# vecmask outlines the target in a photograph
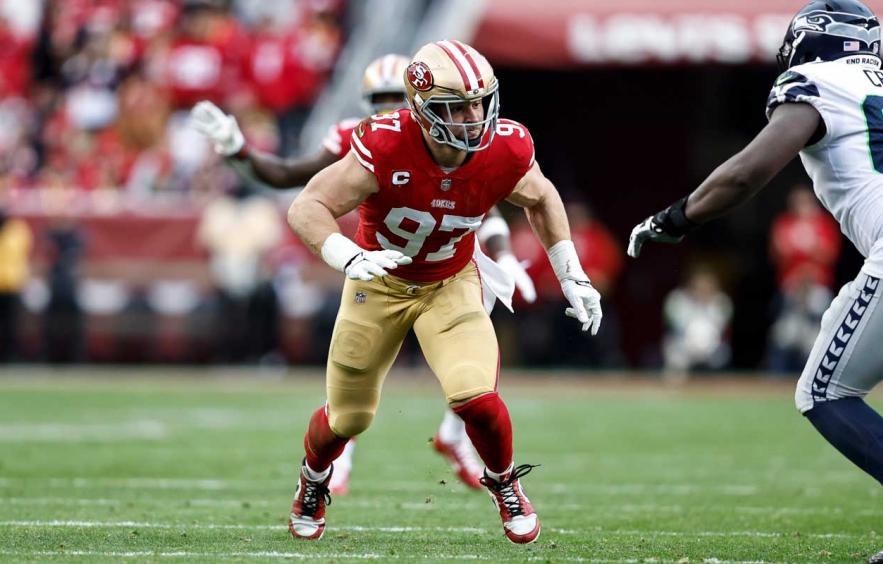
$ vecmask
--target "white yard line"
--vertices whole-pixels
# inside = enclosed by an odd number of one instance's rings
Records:
[[[239,481],[208,479],[150,478],[8,478],[0,478],[0,486],[17,486],[29,484],[45,484],[52,487],[79,488],[102,487],[113,487],[137,489],[166,489],[177,490],[181,489],[214,490],[232,489],[242,487],[256,486],[265,483],[258,480]]]
[[[130,505],[134,506],[153,505],[173,506],[177,508],[183,506],[231,508],[258,507],[274,507],[280,505],[276,502],[265,500],[208,499],[166,499],[148,498],[144,499],[136,498],[123,499],[101,498],[44,497],[0,497],[0,505],[6,504],[11,505],[66,505],[89,506],[119,506]],[[378,502],[364,502],[360,504],[369,507],[381,507]]]
[[[59,527],[82,528],[122,528],[200,530],[270,530],[287,531],[287,525],[270,525],[266,524],[250,525],[241,524],[185,523],[176,524],[172,523],[132,521],[95,521],[73,520],[10,520],[0,522],[0,526],[19,527]],[[482,534],[487,533],[488,529],[468,527],[378,527],[352,526],[335,526],[333,529],[343,531],[391,533],[418,532],[477,533]]]
[[[102,424],[66,423],[12,423],[0,424],[0,442],[79,441],[116,441],[136,439],[158,440],[166,437],[168,433],[167,424],[154,419],[139,419]]]
[[[762,538],[786,538],[798,534],[791,532],[742,531],[668,531],[646,530],[594,530],[552,529],[553,533],[577,535],[594,534],[602,537],[606,535],[625,536],[655,536],[678,537],[739,537]],[[869,534],[831,533],[799,533],[800,537],[831,539],[832,538],[862,538],[866,536],[872,537],[876,535]]]
[[[152,498],[142,499],[51,497],[0,497],[0,505],[26,505],[131,506],[156,505],[169,506],[235,508],[266,507],[279,507],[279,502],[265,499],[162,499]],[[465,509],[477,509],[487,506],[486,499],[478,499],[437,502],[404,502],[392,501],[387,498],[367,499],[348,497],[335,502],[347,507],[370,508],[393,508],[414,511],[445,510],[452,504]],[[677,513],[697,511],[708,511],[708,508],[693,508],[680,505],[626,504],[611,506],[569,503],[565,504],[556,503],[547,505],[551,511],[579,511],[592,514],[649,513]],[[762,515],[820,515],[843,514],[847,511],[839,507],[738,506],[720,506],[709,509],[716,511],[734,512]],[[859,510],[849,510],[850,514],[861,516],[883,516],[883,509],[863,509]]]
[[[278,551],[195,552],[191,551],[106,551],[84,550],[52,551],[17,551],[0,549],[0,555],[8,556],[57,557],[67,556],[86,557],[131,558],[258,558],[336,560],[427,560],[482,561],[486,560],[501,561],[507,560],[548,562],[550,558],[546,556],[524,556],[508,559],[497,556],[474,554],[397,555],[368,553],[327,553],[321,552],[309,553]],[[648,562],[644,559],[603,559],[556,555],[552,561],[581,562],[595,564]],[[764,564],[766,561],[742,561],[722,560],[712,557],[701,560],[708,564]],[[653,559],[652,562],[663,564],[681,562],[677,560]]]
[[[205,523],[201,524],[185,523],[176,524],[172,523],[128,521],[34,520],[9,520],[0,522],[0,526],[15,527],[59,527],[82,528],[122,528],[200,530],[286,530],[286,525],[269,525],[219,524]],[[740,531],[680,531],[587,529],[583,530],[548,528],[550,532],[568,535],[623,536],[715,537],[786,538],[792,536],[792,532]],[[442,532],[449,533],[482,534],[490,532],[488,529],[471,527],[418,527],[402,526],[394,527],[358,526],[333,526],[332,530],[358,532],[393,533],[414,532]],[[800,537],[819,538],[865,538],[866,534],[834,533],[800,533]]]
[[[166,551],[106,551],[84,550],[54,551],[24,551],[0,550],[0,555],[13,556],[57,557],[66,556],[89,557],[130,558],[158,557],[163,558],[237,558],[250,557],[254,558],[317,559],[351,559],[368,560],[385,559],[389,556],[370,553],[318,553],[313,554],[293,552],[261,551],[249,552],[216,552]]]
[[[219,490],[252,487],[262,489],[293,488],[295,482],[287,480],[261,480],[162,478],[95,478],[76,477],[72,478],[0,478],[0,486],[6,486],[45,483],[51,486],[83,488],[94,487],[105,487],[171,489],[192,489]],[[760,493],[757,485],[710,485],[681,483],[661,484],[632,483],[628,484],[570,484],[541,482],[531,483],[531,491],[570,495],[576,492],[587,492],[609,494],[642,494],[651,493],[675,495],[688,495],[696,493],[713,493],[730,496],[748,496]],[[407,491],[431,492],[442,487],[461,487],[454,477],[445,478],[445,485],[432,481],[402,481],[377,487],[363,487],[361,491]]]

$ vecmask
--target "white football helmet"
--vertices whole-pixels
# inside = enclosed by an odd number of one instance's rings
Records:
[[[426,44],[418,50],[407,69],[405,83],[408,102],[422,128],[436,141],[452,146],[459,150],[469,152],[483,150],[489,146],[493,138],[499,114],[498,82],[488,61],[472,47],[456,40],[446,40]],[[451,120],[452,106],[471,102],[481,100],[484,111],[483,119],[476,122],[456,123]],[[481,134],[474,138],[469,139],[468,130],[481,126]]]
[[[406,106],[405,98],[406,94],[404,80],[405,72],[410,60],[406,57],[396,54],[387,54],[373,61],[367,66],[363,75],[362,86],[362,94],[364,110],[372,115],[401,109]]]

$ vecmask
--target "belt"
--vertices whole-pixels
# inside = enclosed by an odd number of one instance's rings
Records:
[[[424,294],[440,288],[450,282],[455,277],[453,276],[440,281],[428,282],[423,283],[419,282],[406,280],[389,275],[380,278],[383,284],[390,288],[410,296],[414,296]]]
[[[406,280],[392,275],[387,275],[380,278],[381,283],[390,288],[410,296],[414,296],[424,294],[433,291],[450,283],[475,266],[470,262],[460,271],[440,281],[422,282]]]

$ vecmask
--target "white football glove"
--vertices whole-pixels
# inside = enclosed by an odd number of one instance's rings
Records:
[[[536,301],[537,295],[534,283],[533,282],[526,270],[526,264],[521,263],[512,253],[502,253],[495,261],[502,269],[514,278],[515,284],[524,300],[528,303],[532,303]]]
[[[565,279],[561,281],[562,290],[566,298],[572,307],[566,308],[565,315],[578,320],[582,325],[582,331],[586,331],[591,327],[591,335],[597,335],[603,316],[600,301],[601,297],[599,292],[593,287],[588,279],[582,280]]]
[[[238,153],[245,144],[245,139],[234,116],[226,114],[211,101],[200,101],[191,111],[190,120],[194,128],[211,140],[217,153],[225,157],[229,157]]]
[[[396,268],[400,265],[406,265],[412,263],[412,258],[407,256],[398,251],[391,250],[367,251],[339,232],[335,232],[328,236],[323,243],[320,253],[322,258],[328,265],[337,270],[345,273],[348,278],[356,280],[370,281],[376,276],[384,276],[388,274],[387,270]]]
[[[412,258],[404,255],[401,252],[392,250],[381,250],[379,251],[363,251],[359,253],[348,262],[344,269],[346,276],[351,279],[356,279],[366,281],[372,280],[375,276],[380,277],[388,275],[387,270],[391,270],[396,268],[400,265],[406,265],[412,263]]]
[[[581,266],[573,242],[569,240],[563,240],[548,248],[549,260],[559,280],[564,295],[571,306],[565,310],[565,315],[577,319],[582,325],[582,330],[587,332],[591,327],[591,335],[597,335],[602,319],[602,312],[599,293],[591,284]]]

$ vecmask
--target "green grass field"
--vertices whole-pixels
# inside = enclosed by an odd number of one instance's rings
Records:
[[[48,376],[43,371],[0,371],[0,559],[62,561],[266,561],[289,559],[321,562],[386,561],[695,562],[699,561],[856,562],[883,548],[883,497],[880,486],[836,454],[793,409],[790,384],[706,385],[672,388],[627,380],[511,378],[501,384],[515,424],[517,462],[543,464],[522,481],[544,524],[543,534],[533,546],[508,544],[488,495],[462,488],[427,443],[434,432],[443,408],[440,391],[426,374],[391,377],[375,425],[358,442],[350,495],[337,497],[329,508],[327,533],[319,543],[295,542],[284,527],[302,451],[301,440],[308,416],[322,400],[321,379],[289,376],[282,380],[248,376],[247,372],[103,369]]]

